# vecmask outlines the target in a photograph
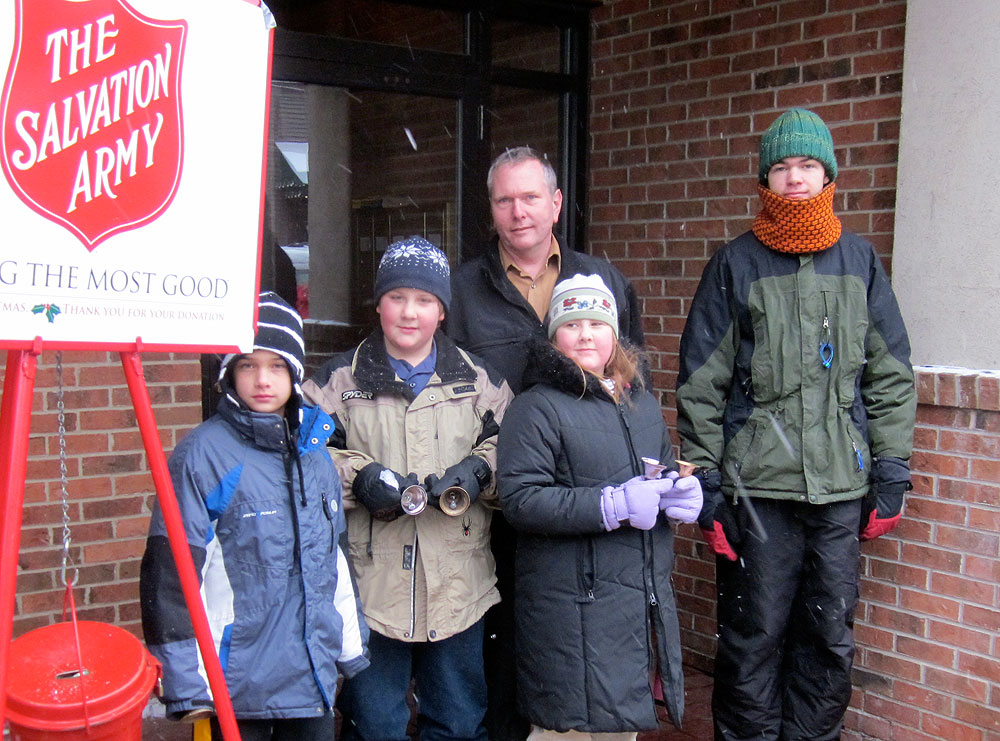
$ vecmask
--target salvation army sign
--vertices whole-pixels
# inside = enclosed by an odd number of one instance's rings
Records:
[[[7,180],[24,203],[48,219],[64,225],[90,250],[110,235],[146,224],[171,203],[181,171],[183,138],[180,83],[187,24],[183,20],[164,22],[143,16],[124,2],[110,3],[107,12],[97,18],[90,3],[63,2],[57,14],[43,3],[19,1],[15,49],[4,86],[2,148],[0,157]]]
[[[0,346],[15,346],[39,336],[46,342],[131,344],[140,336],[144,345],[208,351],[249,345],[256,303],[272,21],[267,9],[247,0],[0,0],[0,60],[9,58],[0,101],[0,210],[5,216],[5,246],[0,255]]]

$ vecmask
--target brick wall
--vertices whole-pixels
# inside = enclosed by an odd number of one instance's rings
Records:
[[[871,239],[888,268],[892,248],[905,11],[901,0],[787,0],[780,2],[733,0],[613,0],[593,12],[589,240],[594,254],[607,254],[632,279],[644,301],[645,327],[667,420],[673,427],[678,345],[691,298],[707,260],[723,244],[748,229],[757,210],[756,173],[759,136],[781,111],[797,105],[815,110],[831,125],[840,170],[835,207],[847,228]],[[857,615],[855,691],[844,738],[994,740],[1000,738],[1000,410],[996,375],[926,369],[918,374],[919,407],[912,491],[901,526],[891,535],[862,546],[862,601]],[[710,671],[715,645],[714,565],[693,526],[682,526],[676,545],[677,565],[675,573],[686,662]]]
[[[748,229],[758,209],[756,190],[757,151],[760,134],[784,109],[797,106],[815,109],[831,126],[840,170],[835,207],[847,229],[866,235],[885,258],[891,253],[905,13],[903,0],[793,0],[749,3],[745,0],[613,0],[593,13],[589,240],[593,254],[607,254],[633,280],[645,306],[645,328],[665,406],[672,410],[679,338],[692,294],[707,260],[718,247]]]
[[[70,527],[72,535],[71,555],[81,574],[74,595],[80,618],[112,622],[141,636],[138,596],[139,566],[155,494],[124,373],[117,352],[63,352],[64,397]],[[63,541],[57,406],[56,353],[46,351],[40,356],[34,390],[18,576],[14,636],[59,619],[64,593],[60,580]],[[201,420],[200,367],[196,355],[143,355],[143,368],[163,446],[169,453],[183,434]]]
[[[852,731],[846,738],[939,739],[1000,739],[1000,395],[999,374],[924,367],[917,371],[918,413],[913,458],[914,490],[908,497],[903,520],[893,535],[863,545],[862,602],[856,621],[857,654],[854,697],[847,722]]]

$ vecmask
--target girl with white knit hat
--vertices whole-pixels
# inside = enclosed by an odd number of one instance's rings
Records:
[[[673,561],[673,521],[694,522],[702,504],[700,484],[695,477],[679,478],[673,463],[672,447],[657,399],[648,389],[635,351],[619,340],[616,300],[598,275],[577,275],[555,286],[549,310],[549,343],[539,342],[531,348],[524,390],[510,405],[501,428],[498,449],[499,493],[504,514],[518,532],[515,608],[519,707],[533,725],[529,739],[634,739],[639,731],[658,727],[653,694],[662,696],[671,719],[679,727],[684,707],[679,632],[671,576]],[[644,460],[658,462],[666,470],[645,473]]]

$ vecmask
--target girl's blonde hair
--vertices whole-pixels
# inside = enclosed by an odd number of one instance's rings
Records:
[[[644,385],[643,380],[638,372],[639,356],[638,352],[630,348],[626,348],[616,337],[613,352],[605,368],[605,377],[612,379],[614,383],[614,391],[612,395],[616,402],[627,401],[629,397],[627,391],[630,385],[635,381],[641,389]]]

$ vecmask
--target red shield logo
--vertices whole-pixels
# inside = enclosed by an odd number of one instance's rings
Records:
[[[180,82],[187,24],[182,20],[160,20],[144,17],[122,0],[16,0],[16,29],[14,49],[3,88],[0,137],[2,169],[12,189],[32,210],[70,230],[91,251],[107,237],[154,221],[170,205],[181,177],[183,154],[183,132]]]

